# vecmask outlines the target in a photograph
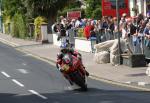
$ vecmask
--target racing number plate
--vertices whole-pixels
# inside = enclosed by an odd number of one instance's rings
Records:
[[[65,64],[63,67],[62,67],[64,71],[68,71],[69,70],[69,66]]]

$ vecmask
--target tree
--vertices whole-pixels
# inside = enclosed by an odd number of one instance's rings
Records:
[[[58,10],[60,10],[68,5],[69,3],[77,1],[75,0],[41,0],[43,1],[39,0],[24,0],[25,7],[27,8],[27,17],[30,18],[34,18],[38,16],[42,16],[47,18],[48,20],[48,24],[49,24],[48,28],[52,28],[50,27],[55,20],[57,16]]]
[[[24,38],[26,35],[27,34],[26,17],[25,15],[27,11],[26,8],[23,3],[23,0],[1,0],[4,2],[2,2],[3,18],[3,22],[5,27],[5,31],[8,33],[10,33],[11,31],[12,36]]]
[[[92,18],[97,19],[97,20],[101,18],[102,16],[101,12],[101,8],[97,8],[93,11],[92,16]]]
[[[13,17],[16,13],[21,14],[27,19],[32,19],[37,17],[40,16],[46,17],[48,20],[49,27],[47,28],[52,28],[50,27],[55,20],[58,12],[58,10],[60,10],[67,6],[69,4],[76,1],[77,0],[3,0],[3,2],[4,14],[9,16]]]
[[[97,14],[98,17],[95,17],[94,13],[95,15],[95,13],[98,14],[97,11],[99,11],[100,16],[101,14],[101,0],[85,0],[86,2],[87,7],[85,13],[87,18],[99,18],[99,14],[98,16]],[[97,9],[98,8],[100,9]]]
[[[47,18],[52,18],[56,16],[58,11],[59,10],[63,8],[72,1],[76,1],[74,0],[41,0],[43,1],[39,0],[24,0],[24,3],[27,9],[28,16],[31,17],[43,16]]]
[[[26,12],[27,12],[25,7],[23,3],[23,0],[3,0],[2,5],[4,13],[4,15],[7,15],[12,17],[16,14],[14,13],[26,14]]]

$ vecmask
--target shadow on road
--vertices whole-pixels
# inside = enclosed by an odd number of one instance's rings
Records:
[[[139,91],[130,91],[124,90],[126,91],[114,90],[102,90],[93,88],[89,88],[89,90],[88,92],[70,91],[66,91],[59,93],[50,93],[46,94],[42,93],[41,94],[49,98],[46,100],[43,99],[35,95],[23,95],[11,94],[7,94],[1,93],[0,96],[0,103],[150,103],[149,97],[150,99],[150,94],[149,92]]]
[[[129,74],[126,76],[131,77],[136,77],[143,76],[147,76],[146,73],[139,73],[135,74]]]

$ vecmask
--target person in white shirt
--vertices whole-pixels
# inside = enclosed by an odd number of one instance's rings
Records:
[[[122,34],[122,38],[125,39],[127,39],[127,24],[125,22],[122,26],[122,31],[121,29]]]

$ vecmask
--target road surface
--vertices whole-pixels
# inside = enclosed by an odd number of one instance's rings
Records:
[[[88,88],[89,88],[88,92],[82,92],[77,89],[77,87],[70,87],[69,83],[65,80],[58,70],[53,66],[43,61],[37,59],[31,56],[31,54],[27,54],[17,51],[16,49],[1,43],[0,44],[0,103],[150,103],[150,93],[148,92],[141,91],[137,90],[132,90],[131,88],[127,88],[98,81],[88,78]]]

